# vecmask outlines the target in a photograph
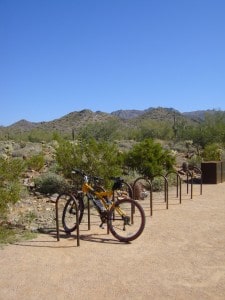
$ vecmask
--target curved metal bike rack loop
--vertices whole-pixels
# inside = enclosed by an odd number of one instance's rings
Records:
[[[191,180],[191,200],[193,197],[193,173],[188,169],[187,171],[186,169],[187,181],[187,193],[188,193],[189,177],[190,174]],[[197,167],[193,167],[193,170],[198,170],[196,171],[200,172],[201,176],[200,187],[200,193],[202,196],[202,173],[201,169],[200,169]]]
[[[166,204],[166,209],[168,209],[168,181],[166,177],[167,176],[165,176],[161,174],[157,174],[153,176],[152,175],[151,181],[153,181],[155,177],[163,177],[164,179],[164,196]]]
[[[80,246],[80,242],[79,227],[79,217],[78,215],[79,213],[76,201],[75,202],[75,198],[74,201],[76,212],[76,223],[77,239],[77,246]],[[61,195],[59,195],[56,200],[55,204],[56,218],[56,223],[57,237],[57,241],[59,241],[60,240],[59,235],[59,230],[58,213],[58,203]],[[67,194],[71,197],[73,198],[75,197],[71,194]]]
[[[202,174],[202,170],[200,168],[196,167],[193,168],[198,171],[201,175],[200,184],[200,195],[202,195],[202,187],[203,181]]]
[[[146,177],[141,177],[137,178],[134,182],[132,186],[133,196],[135,195],[135,185],[139,182],[137,181],[144,180],[149,184],[150,188],[150,216],[152,216],[153,211],[152,196],[152,184],[150,180]]]
[[[192,172],[188,169],[186,171],[187,185],[187,195],[189,192],[189,174],[191,178],[191,200],[193,197],[193,176]]]
[[[177,180],[176,187],[176,191],[177,199],[179,196],[179,201],[181,205],[182,186],[182,181],[181,177],[178,173],[177,171],[169,171],[166,175],[167,178],[168,176],[168,175],[172,174],[176,174]]]

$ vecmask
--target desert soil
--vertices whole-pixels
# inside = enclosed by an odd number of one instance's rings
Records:
[[[163,199],[157,198],[153,194],[153,216],[150,218],[149,199],[141,202],[145,210],[146,216],[146,226],[142,235],[136,240],[129,244],[119,243],[111,234],[107,235],[106,229],[98,229],[99,222],[92,218],[91,230],[87,230],[87,223],[82,223],[80,228],[81,240],[78,248],[75,234],[68,238],[60,231],[60,240],[57,242],[55,230],[39,235],[36,239],[6,246],[0,249],[0,299],[8,300],[21,299],[25,300],[42,299],[68,300],[73,299],[83,300],[94,299],[186,299],[225,299],[225,182],[215,185],[203,185],[203,190],[201,195],[199,185],[194,185],[193,194],[191,198],[184,184],[182,190],[182,204],[175,196],[174,192],[169,193],[169,209],[167,210]]]

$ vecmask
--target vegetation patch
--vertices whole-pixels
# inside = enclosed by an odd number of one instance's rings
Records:
[[[0,244],[1,246],[18,242],[35,238],[37,235],[37,234],[28,230],[27,230],[22,226],[16,226],[8,224],[3,224],[1,225],[0,226]]]

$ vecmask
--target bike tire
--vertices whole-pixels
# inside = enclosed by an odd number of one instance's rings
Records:
[[[68,198],[63,210],[62,217],[62,224],[64,229],[66,233],[70,233],[76,230],[77,225],[76,222],[76,213],[77,213],[74,202],[76,201],[77,206],[78,210],[78,214],[79,225],[81,222],[83,217],[84,209],[84,203],[82,197],[77,197],[73,195],[67,195],[65,194],[63,195],[68,197]]]
[[[109,211],[108,220],[109,231],[111,232],[113,236],[121,242],[129,242],[134,240],[138,238],[142,233],[145,227],[145,214],[143,209],[141,205],[136,201],[129,198],[124,198],[126,199],[121,199],[116,201],[115,206]],[[121,209],[125,213],[126,219],[117,212]],[[124,224],[129,221],[129,224]]]

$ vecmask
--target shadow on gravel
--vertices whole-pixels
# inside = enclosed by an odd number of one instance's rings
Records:
[[[37,239],[26,241],[14,243],[14,245],[24,247],[34,247],[59,248],[72,248],[77,247],[76,242],[77,236],[74,234],[66,234],[64,230],[60,230],[59,233],[59,238],[63,240],[69,240],[75,243],[76,244],[68,245],[60,245],[60,241],[57,240],[57,233],[55,228],[38,228],[38,233],[42,234],[46,234],[44,235],[54,238],[51,240],[39,240]],[[108,234],[104,233],[102,234],[88,234],[80,235],[80,241],[90,242],[94,243],[109,244],[121,245],[123,244],[125,245],[130,243],[126,243],[120,242],[115,239],[111,238]],[[54,243],[54,245],[51,244]]]
[[[55,228],[39,228],[37,233],[44,234],[53,238],[52,240],[42,240],[36,239],[27,241],[17,242],[12,245],[14,245],[24,247],[35,247],[57,248],[67,248],[76,247],[76,244],[67,246],[68,245],[60,245],[60,242],[57,241],[57,233]],[[69,239],[74,241],[76,238],[66,235],[64,231],[62,230],[61,229],[60,239]],[[51,244],[54,243],[54,245]]]
[[[121,242],[111,238],[106,234],[90,234],[88,235],[82,235],[80,236],[80,240],[86,241],[89,242],[99,243],[108,244],[115,244],[119,245],[123,244],[125,245],[130,243],[127,243]]]

